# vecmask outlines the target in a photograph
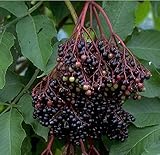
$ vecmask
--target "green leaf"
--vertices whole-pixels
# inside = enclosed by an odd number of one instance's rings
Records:
[[[5,106],[4,105],[0,103],[0,114],[5,108]]]
[[[63,20],[65,21],[70,14],[70,12],[67,7],[65,3],[63,2],[65,1],[50,1],[50,3],[49,7],[51,10],[53,14],[54,18],[54,20],[57,26],[62,26],[64,26],[59,23],[63,22]],[[73,6],[76,11],[77,14],[80,14],[80,12],[84,3],[80,1],[73,1],[71,2]],[[62,27],[58,27],[60,28]]]
[[[19,107],[20,105],[19,110],[21,111],[24,118],[24,120],[26,124],[30,124],[37,135],[38,135],[42,137],[47,141],[48,137],[48,133],[49,129],[40,125],[37,120],[33,119],[33,112],[34,110],[32,106],[32,99],[30,95],[28,94],[24,94],[26,95],[23,95],[18,103]]]
[[[140,128],[136,128],[134,127],[130,128],[129,132],[129,136],[127,140],[126,141],[122,143],[123,142],[118,142],[114,144],[111,146],[110,155],[140,155],[144,152],[145,148],[158,141],[159,141],[160,137],[160,126],[151,126],[153,127]]]
[[[5,155],[21,155],[21,146],[24,139],[26,135],[24,130],[23,129],[21,124],[23,120],[23,118],[19,112],[15,109],[13,108],[8,112],[3,114],[0,118],[0,135],[1,139],[0,144],[0,154]]]
[[[112,141],[106,136],[108,135],[105,135],[101,137],[101,142],[99,142],[101,145],[99,146],[103,148],[104,147],[104,149],[102,149],[107,151],[111,149],[109,148],[113,145],[111,144],[114,144],[114,141]],[[103,145],[105,146],[101,146]],[[107,144],[107,145],[106,146],[106,144]],[[101,144],[101,143],[102,143],[102,144]]]
[[[1,102],[0,100],[0,113],[3,112],[4,109],[8,106],[10,105],[4,102]]]
[[[151,2],[152,6],[152,12],[153,16],[154,24],[155,29],[160,30],[160,2],[156,1],[153,1]]]
[[[30,155],[41,155],[41,153],[45,150],[47,143],[44,142],[44,139],[37,136],[33,136],[32,139],[33,140],[37,143],[34,144],[34,147],[32,147],[32,154]]]
[[[150,145],[152,146],[148,146],[146,149],[145,147],[145,151],[141,154],[144,155],[159,155],[160,151],[160,140],[158,144],[155,144],[157,143]]]
[[[135,25],[134,22],[135,14],[134,16],[135,8],[137,3],[132,1],[133,2],[123,1],[104,1],[102,6],[107,14],[110,20],[114,30],[122,39],[124,39],[130,34],[131,34]],[[103,27],[107,35],[108,28],[107,30],[106,28],[106,23],[102,18],[101,22],[102,20]]]
[[[160,97],[160,74],[156,68],[152,65],[149,66],[149,64],[147,67],[151,72],[152,75],[150,79],[145,81],[144,83],[145,85],[146,91],[141,93],[142,96],[143,94],[143,96],[152,98],[155,97]]]
[[[144,21],[144,20],[147,16],[148,15],[151,8],[151,5],[149,1],[142,1],[144,2],[139,2],[136,9],[135,14],[135,18],[136,16],[135,21],[137,26],[138,25],[142,22]]]
[[[55,139],[53,147],[53,151],[55,155],[62,155],[63,148],[65,144],[61,141],[57,139]]]
[[[46,66],[46,72],[45,73],[46,75],[51,72],[52,69],[56,66],[57,62],[58,50],[58,46],[59,42],[55,43],[53,46],[53,50],[52,54],[49,59]]]
[[[160,67],[159,64],[160,66],[160,42],[159,44],[160,36],[160,32],[152,30],[147,30],[149,31],[143,31],[138,34],[134,34],[131,39],[127,44],[127,48],[128,46],[134,54],[141,59],[145,60],[150,61],[157,67]]]
[[[21,154],[24,155],[31,155],[31,150],[32,146],[31,143],[31,139],[28,135],[27,138],[26,136],[22,144],[21,150]]]
[[[144,127],[149,126],[156,125],[160,124],[160,99],[158,98],[151,99],[149,98],[142,98],[142,99],[135,102],[135,100],[129,100],[125,102],[124,106],[123,106],[126,111],[132,114],[136,119],[134,123],[137,127]]]
[[[11,102],[9,101],[13,100],[14,97],[17,96],[20,91],[23,87],[22,83],[21,83],[19,78],[17,77],[19,76],[13,73],[8,71],[6,75],[6,83],[5,87],[1,90],[0,91],[0,101],[7,102]]]
[[[75,26],[74,24],[68,24],[67,26],[67,24],[63,26],[64,33],[65,31],[67,33],[67,37],[70,36],[71,36]]]
[[[154,19],[154,26],[156,30],[160,30],[160,17],[156,18],[155,16]]]
[[[0,7],[6,9],[7,10],[17,17],[21,17],[27,14],[28,9],[24,2],[20,1],[11,1],[13,2],[7,1],[1,1],[0,3]]]
[[[0,105],[3,106],[7,105],[8,106],[10,104],[0,101]]]
[[[1,21],[2,19],[10,14],[8,11],[0,7],[0,17]]]
[[[31,126],[32,126],[36,134],[42,137],[42,139],[43,137],[46,142],[47,142],[48,138],[48,136],[49,128],[45,127],[41,125],[40,125],[38,121],[34,120],[35,121],[31,122]]]
[[[32,17],[33,16],[29,16],[25,18],[24,18],[17,23],[16,30],[18,37],[19,42],[21,49],[22,54],[28,58],[34,65],[43,71],[47,70],[46,69],[46,66],[50,56],[51,56],[52,52],[51,40],[55,35],[56,37],[56,31],[54,26],[50,19],[45,16],[41,15],[39,15]]]
[[[63,2],[57,1],[53,1],[55,2],[49,2],[51,3],[50,6],[52,8],[50,8],[52,11],[54,17],[57,24],[64,18],[69,15],[69,11],[66,6],[64,2],[62,1]]]
[[[11,64],[13,60],[10,50],[11,48],[14,44],[14,37],[11,33],[3,32],[4,33],[0,33],[0,89],[2,89],[4,87],[5,83],[5,75],[8,68]]]

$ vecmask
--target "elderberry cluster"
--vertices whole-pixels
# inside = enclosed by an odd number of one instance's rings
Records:
[[[74,144],[79,144],[80,139],[84,141],[88,137],[97,139],[96,138],[106,135],[111,139],[115,139],[123,141],[128,137],[128,127],[134,120],[134,116],[123,110],[122,105],[125,100],[131,97],[135,99],[140,99],[139,91],[140,92],[145,90],[143,82],[150,77],[149,71],[142,66],[129,51],[112,40],[109,42],[103,39],[98,39],[89,42],[85,40],[83,36],[80,36],[77,41],[73,38],[63,44],[59,45],[57,62],[58,64],[56,68],[51,74],[43,79],[34,89],[32,94],[34,111],[34,118],[38,119],[41,124],[51,129],[50,134],[51,134],[60,139],[65,138],[70,140]]]
[[[139,92],[145,91],[144,82],[145,79],[149,79],[150,77],[150,72],[145,68],[138,62],[130,51],[122,48],[120,48],[114,44],[109,44],[104,40],[99,40],[101,41],[97,41],[99,52],[100,50],[101,55],[106,63],[109,67],[109,72],[110,74],[105,81],[106,85],[109,87],[111,91],[115,93],[110,93],[113,95],[117,93],[116,96],[111,97],[116,97],[123,101],[127,98],[132,96],[135,99],[140,99],[141,97],[139,94]]]

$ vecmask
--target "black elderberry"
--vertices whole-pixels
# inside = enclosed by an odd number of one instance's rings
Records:
[[[138,92],[145,91],[144,80],[150,78],[150,72],[140,64],[122,42],[123,42],[115,33],[111,32],[111,36],[106,38],[104,34],[101,34],[100,37],[91,38],[90,32],[78,23],[76,26],[75,31],[70,39],[58,46],[58,55],[56,68],[35,87],[32,93],[34,112],[33,117],[39,121],[42,125],[50,128],[50,135],[54,135],[57,139],[68,139],[71,143],[79,145],[83,144],[83,141],[89,138],[93,138],[97,139],[103,135],[107,135],[111,139],[123,141],[128,137],[128,127],[135,119],[132,115],[126,112],[122,107],[123,102],[132,96],[135,99],[142,99]],[[94,1],[91,6],[97,8]],[[83,22],[81,15],[79,21]]]

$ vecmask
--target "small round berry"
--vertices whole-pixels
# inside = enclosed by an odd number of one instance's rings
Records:
[[[76,87],[76,92],[80,92],[80,88],[78,87]]]
[[[62,79],[64,82],[68,81],[68,77],[64,76],[63,75]]]
[[[146,88],[144,86],[142,89],[142,92],[145,92],[146,90]]]
[[[124,86],[123,84],[121,87],[121,90],[125,90],[126,88],[125,84]]]
[[[130,91],[128,90],[126,90],[125,93],[126,96],[129,96],[130,95]]]
[[[112,87],[112,83],[108,83],[107,85],[108,87]]]
[[[104,69],[102,72],[103,75],[107,75],[107,73]]]
[[[145,78],[148,79],[152,76],[150,72],[147,72]]]
[[[114,89],[117,89],[118,88],[118,84],[116,82],[113,86]]]
[[[137,98],[139,100],[141,100],[142,96],[141,98],[141,95],[138,95]]]
[[[141,89],[144,87],[143,83],[138,83],[138,88]]]
[[[69,67],[69,72],[73,72],[74,71],[72,67]]]
[[[92,92],[91,90],[88,90],[84,93],[88,96],[91,96]]]
[[[76,63],[76,67],[78,68],[81,67],[81,64],[78,60]]]
[[[40,103],[37,103],[35,106],[36,110],[37,109],[41,107]]]
[[[83,90],[87,91],[90,87],[90,86],[86,84],[84,85],[83,86]]]
[[[71,83],[75,81],[75,77],[71,76],[69,79],[69,80]]]
[[[52,106],[53,103],[50,99],[47,103],[48,108],[49,107]]]
[[[87,57],[86,55],[82,55],[81,58],[81,60],[85,61]]]
[[[122,97],[121,95],[121,99],[124,100],[127,98],[123,95]]]
[[[136,78],[135,81],[137,83],[141,82],[140,81],[140,79]]]
[[[107,57],[108,53],[107,55],[107,52],[103,52],[102,55],[105,57]]]
[[[121,80],[121,76],[119,75],[118,74],[116,78],[119,82]]]
[[[111,53],[109,53],[108,56],[109,59],[113,58],[113,54]]]

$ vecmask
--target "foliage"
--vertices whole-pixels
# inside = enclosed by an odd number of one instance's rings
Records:
[[[37,123],[32,117],[33,110],[31,96],[31,90],[36,83],[41,80],[41,77],[47,74],[52,70],[56,63],[58,41],[57,36],[62,35],[59,30],[63,30],[68,36],[73,29],[74,24],[71,15],[64,2],[28,2],[18,1],[12,2],[2,1],[0,4],[0,135],[1,139],[0,144],[0,155],[23,155],[40,154],[46,145],[48,129]],[[106,137],[103,138],[103,149],[105,148],[109,149],[109,155],[136,155],[140,154],[145,155],[156,155],[160,152],[159,148],[160,144],[160,86],[160,46],[159,42],[160,38],[160,2],[152,2],[148,1],[144,2],[121,2],[103,1],[102,5],[110,18],[114,29],[124,40],[128,47],[141,62],[149,68],[152,74],[151,79],[145,82],[146,92],[142,92],[143,98],[139,101],[128,100],[124,105],[124,108],[135,116],[136,120],[129,130],[129,138],[123,143],[112,141],[108,141]],[[142,25],[148,16],[149,13],[153,15],[153,21],[154,27],[146,30],[143,29]],[[56,155],[60,155],[63,148],[62,142],[57,140],[53,148]],[[84,2],[74,2],[73,5],[79,15],[80,9]],[[101,24],[105,27],[103,19]]]

